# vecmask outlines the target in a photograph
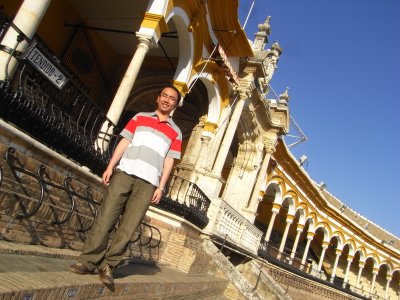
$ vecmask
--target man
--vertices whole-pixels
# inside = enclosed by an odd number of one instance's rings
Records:
[[[157,98],[157,110],[152,113],[139,113],[131,119],[121,133],[122,139],[118,144],[102,177],[103,183],[109,185],[108,190],[92,228],[88,233],[82,253],[78,258],[78,262],[70,267],[71,271],[78,274],[91,274],[97,267],[100,280],[107,285],[113,284],[113,270],[121,261],[130,239],[139,225],[151,203],[156,204],[160,201],[161,197],[174,163],[174,159],[180,159],[182,134],[170,116],[171,112],[176,108],[180,100],[180,94],[174,86],[167,86],[162,89]],[[108,248],[110,233],[121,215],[120,222]]]

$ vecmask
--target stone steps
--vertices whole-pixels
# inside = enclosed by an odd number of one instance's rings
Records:
[[[225,279],[213,276],[188,274],[171,268],[164,264],[158,264],[147,261],[127,261],[114,271],[115,283],[111,288],[100,282],[97,274],[89,275],[80,275],[69,272],[69,267],[80,252],[69,250],[49,248],[38,246],[14,244],[0,241],[0,300],[13,299],[89,299],[186,299],[210,299],[221,300],[226,299],[224,292],[229,282]]]

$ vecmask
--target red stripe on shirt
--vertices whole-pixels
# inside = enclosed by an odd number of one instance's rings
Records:
[[[136,129],[137,125],[136,127],[136,121],[133,119],[131,119],[127,124],[125,127],[125,129],[131,132],[132,133],[134,133]]]
[[[159,122],[158,118],[155,118],[143,116],[138,116],[137,119],[136,123],[136,127],[140,126],[144,126],[152,128],[163,133],[164,134],[172,141],[177,137],[178,133],[166,122]]]
[[[181,146],[182,142],[180,140],[176,139],[172,141],[170,148],[170,150],[172,150],[180,153],[181,151]]]

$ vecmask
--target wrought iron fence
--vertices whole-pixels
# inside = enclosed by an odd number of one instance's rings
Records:
[[[17,36],[19,41],[23,39],[29,43],[28,50],[21,55],[15,55],[15,49],[10,50],[10,60],[13,55],[18,63],[17,69],[11,78],[7,75],[5,80],[0,81],[0,117],[12,122],[28,133],[57,151],[62,153],[79,163],[86,166],[97,174],[102,174],[117,143],[119,130],[105,115],[99,107],[87,94],[84,87],[38,38],[34,38],[32,41],[21,33]],[[3,19],[2,32],[13,23]],[[8,65],[2,66],[9,75]]]
[[[0,34],[3,35],[7,28],[11,26],[19,32],[17,46],[9,51],[10,58],[17,59],[17,68],[13,74],[0,81],[0,117],[13,123],[36,139],[80,164],[86,166],[95,174],[101,175],[105,168],[119,140],[118,134],[120,129],[108,119],[99,107],[86,93],[85,88],[46,46],[36,36],[32,41],[28,38],[9,20],[0,14],[1,30]],[[211,201],[201,190],[197,185],[181,178],[173,176],[169,183],[168,192],[164,195],[160,204],[161,208],[183,217],[202,229],[208,224],[207,211]],[[85,199],[88,195],[81,195],[68,190],[71,209],[62,219],[58,218],[55,222],[64,223],[71,217],[74,206],[74,199]],[[25,216],[35,215],[38,210],[42,205],[43,196],[39,196],[39,201],[25,212]],[[29,43],[27,50],[21,55],[15,55],[18,44],[23,40]],[[43,190],[50,185],[42,175],[35,174]],[[68,189],[68,181],[62,186],[51,186],[61,191]],[[91,224],[81,224],[81,231],[85,231],[90,228]],[[12,74],[8,72],[9,64],[5,64],[6,74]],[[93,206],[89,198],[85,200],[89,205]]]
[[[200,228],[204,228],[208,224],[209,220],[207,216],[207,212],[210,205],[211,201],[197,185],[185,179],[174,175],[168,183],[168,190],[162,198],[158,206],[160,208],[182,217],[189,221]]]

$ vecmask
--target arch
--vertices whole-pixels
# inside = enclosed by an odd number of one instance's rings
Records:
[[[285,202],[289,202],[288,203],[287,211],[289,215],[295,215],[295,200],[290,196],[292,195],[286,195],[285,197],[284,195],[282,202],[282,206],[284,206]]]
[[[305,226],[307,209],[306,205],[300,204],[296,209],[295,215],[299,214],[299,219],[298,223]]]
[[[315,227],[316,219],[315,219],[313,214],[310,214],[306,219],[305,224],[308,224],[308,231],[314,233],[315,233],[316,228]]]
[[[347,240],[344,242],[343,249],[347,244],[349,248],[349,255],[355,256],[353,255],[355,255],[355,251],[356,247],[355,242],[352,240]]]
[[[174,77],[174,80],[180,82],[187,83],[191,74],[194,57],[194,44],[193,35],[187,29],[190,23],[190,20],[187,15],[185,11],[179,7],[174,7],[167,17],[166,20],[168,23],[171,19],[173,21],[179,38],[179,58],[178,63]]]
[[[212,76],[208,73],[203,73],[201,74],[196,74],[191,78],[189,82],[189,86],[193,85],[195,81],[199,80],[203,83],[206,88],[208,95],[208,108],[207,121],[218,125],[222,109],[221,103],[219,99],[221,98],[220,92],[216,85],[212,84]]]
[[[371,253],[372,254],[368,254],[365,259],[365,263],[367,263],[368,260],[372,260],[373,265],[371,266],[375,269],[379,268],[378,267],[378,263],[379,259],[378,258],[375,254]]]
[[[355,255],[358,251],[360,254],[360,262],[364,262],[365,264],[366,258],[366,249],[364,247],[360,247],[355,251]]]
[[[324,233],[324,237],[323,241],[328,242],[330,241],[331,231],[330,227],[329,226],[326,222],[320,222],[316,225],[315,230],[316,232],[318,229],[322,229],[323,233]]]
[[[282,195],[281,186],[278,182],[274,181],[271,181],[267,186],[266,191],[264,197],[271,197],[271,200],[273,196],[273,201],[271,202],[281,205],[282,203]]]
[[[343,250],[344,245],[343,244],[344,240],[345,240],[343,235],[340,231],[336,231],[332,233],[330,240],[333,240],[331,239],[336,238],[337,240],[337,249]]]
[[[386,266],[387,268],[387,274],[390,274],[390,276],[393,272],[393,265],[390,261],[386,260],[384,261],[383,261],[380,263],[378,268],[380,269],[381,267]]]
[[[400,267],[396,267],[398,268],[393,269],[392,274],[393,277],[396,272],[400,277]]]

